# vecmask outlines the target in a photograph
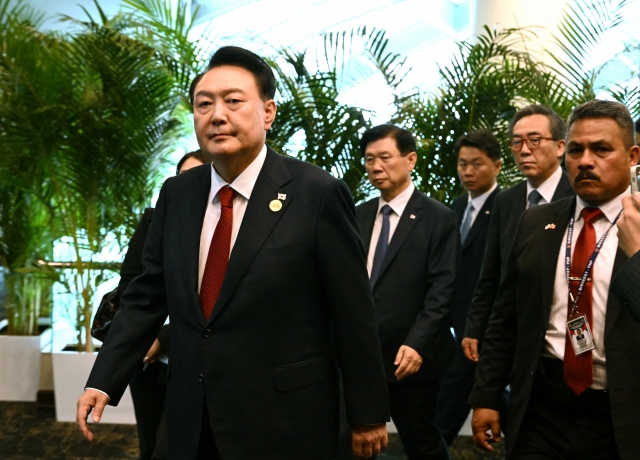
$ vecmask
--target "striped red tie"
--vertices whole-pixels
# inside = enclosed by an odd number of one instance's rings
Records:
[[[230,252],[232,228],[233,216],[233,204],[234,190],[227,186],[223,186],[218,193],[221,205],[221,214],[213,235],[209,249],[207,260],[200,288],[200,296],[204,317],[208,320],[213,310],[216,302],[226,273]]]
[[[564,366],[564,381],[572,389],[575,394],[579,395],[593,384],[593,371],[592,350],[576,356],[567,331],[565,341]],[[584,225],[578,237],[572,257],[571,278],[581,278],[585,270],[589,260],[596,246],[596,233],[592,223],[604,216],[600,208],[586,207],[581,212],[584,221]],[[595,266],[588,277],[592,280],[586,282],[582,293],[578,301],[578,315],[585,315],[590,325],[592,325],[592,289]],[[571,281],[569,286],[575,297],[580,281]],[[568,310],[570,315],[572,307],[571,299],[569,301]]]

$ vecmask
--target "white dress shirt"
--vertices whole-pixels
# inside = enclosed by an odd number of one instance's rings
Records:
[[[389,242],[390,242],[397,226],[400,218],[409,200],[415,189],[414,183],[410,182],[407,188],[389,202],[386,202],[380,195],[379,199],[378,210],[374,224],[368,253],[367,262],[367,268],[369,276],[371,275],[376,246],[381,232],[383,216],[380,210],[383,206],[388,204],[391,208],[393,212],[389,216],[390,231],[389,232]]]
[[[562,177],[562,169],[559,165],[554,173],[538,187],[534,188],[527,179],[527,184],[526,207],[528,208],[529,203],[528,198],[531,191],[536,190],[539,192],[542,197],[538,204],[540,205],[550,203]]]
[[[604,345],[604,334],[607,304],[613,267],[618,247],[618,226],[613,226],[607,236],[594,264],[591,275],[592,281],[592,321],[590,325],[593,336],[595,348],[592,352],[593,366],[593,389],[607,389],[606,362],[606,357]],[[546,335],[546,345],[545,352],[546,356],[563,360],[565,347],[567,314],[568,310],[568,285],[565,265],[567,229],[565,229],[561,247],[558,256],[552,305]],[[593,223],[596,234],[596,243],[609,228],[621,210],[623,197],[630,195],[630,188],[623,193],[607,203],[599,207],[605,216]],[[589,206],[577,196],[576,208],[574,215],[575,222],[572,238],[572,256],[579,235],[584,225],[584,221],[581,216],[582,208]]]
[[[246,209],[249,200],[259,174],[265,162],[267,149],[265,144],[261,151],[251,164],[230,184],[223,179],[211,164],[211,188],[209,194],[208,204],[203,222],[200,240],[198,280],[198,291],[201,284],[207,260],[209,249],[213,235],[221,214],[221,206],[218,191],[227,184],[236,192],[233,201],[233,218],[230,251],[233,249]]]
[[[471,202],[474,209],[471,212],[471,218],[470,227],[472,226],[475,220],[478,215],[480,210],[484,205],[486,201],[493,191],[497,188],[498,184],[494,182],[494,185],[486,192],[473,199],[471,197],[470,193],[468,193],[467,210],[468,208],[468,203]],[[466,216],[466,209],[465,211],[465,215],[463,215],[463,223]]]

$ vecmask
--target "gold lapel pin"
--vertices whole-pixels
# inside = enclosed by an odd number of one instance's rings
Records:
[[[269,204],[269,209],[273,212],[277,212],[281,210],[283,205],[282,206],[282,202],[278,200],[272,200]]]
[[[412,214],[408,217],[411,219],[415,219],[417,217],[413,214]]]
[[[278,193],[278,200],[282,200],[282,201],[286,200],[286,194],[280,193]]]
[[[552,229],[552,230],[556,228],[556,224],[552,223],[545,225],[545,230]]]
[[[491,211],[487,210],[486,209],[485,214],[489,215],[487,214],[490,214],[490,212]]]

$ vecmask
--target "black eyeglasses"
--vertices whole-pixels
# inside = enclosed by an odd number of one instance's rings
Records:
[[[536,149],[540,144],[541,140],[555,140],[551,137],[535,136],[525,138],[515,138],[511,140],[509,145],[512,151],[517,152],[521,151],[523,144],[526,143],[527,147],[531,150]]]

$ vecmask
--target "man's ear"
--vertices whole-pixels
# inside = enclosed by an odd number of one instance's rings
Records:
[[[409,161],[409,170],[411,171],[414,169],[417,162],[417,153],[415,151],[408,153],[406,156]]]
[[[264,105],[265,117],[264,122],[265,120],[265,130],[269,130],[276,116],[277,111],[277,107],[273,99],[268,99],[270,100],[265,101]]]

